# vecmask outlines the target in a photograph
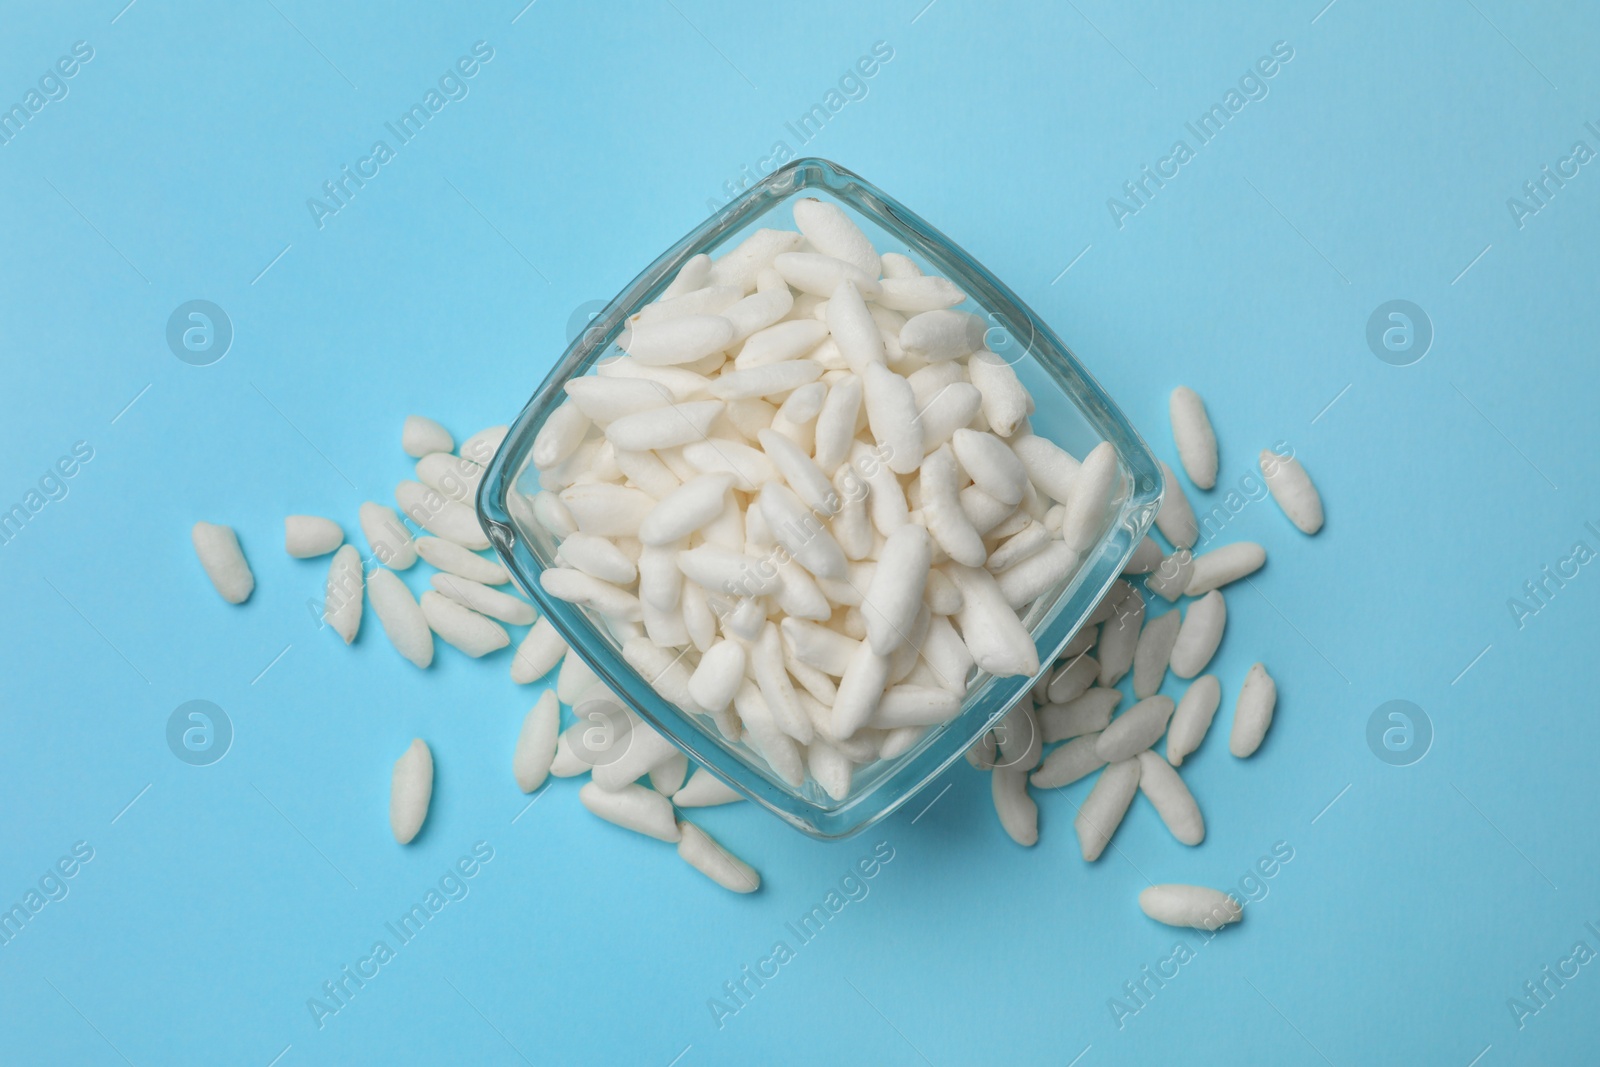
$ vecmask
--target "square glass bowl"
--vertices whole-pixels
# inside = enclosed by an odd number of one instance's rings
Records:
[[[987,346],[1011,364],[1036,401],[1032,429],[1080,458],[1102,440],[1113,443],[1123,475],[1099,541],[1062,585],[1038,599],[1023,618],[1045,672],[1115,578],[1153,520],[1163,488],[1160,467],[1136,431],[1054,332],[1003,283],[927,222],[854,173],[822,159],[800,158],[774,172],[685,236],[636,277],[573,342],[518,417],[484,476],[477,499],[478,517],[500,556],[565,640],[627,706],[698,761],[763,807],[809,835],[830,840],[854,834],[891,813],[941,773],[1014,704],[1027,697],[1037,678],[993,677],[975,669],[961,710],[953,720],[929,729],[913,747],[897,757],[857,769],[848,797],[834,801],[810,778],[798,790],[779,778],[755,751],[724,739],[708,717],[684,712],[663,698],[629,666],[600,615],[545,593],[539,576],[555,563],[558,540],[535,521],[531,501],[541,488],[531,457],[533,440],[553,411],[566,399],[565,382],[594,372],[598,363],[624,354],[616,343],[630,316],[655,299],[691,256],[728,251],[759,227],[794,229],[792,202],[799,197],[814,197],[839,204],[882,252],[902,251],[926,271],[946,276],[969,295],[961,307],[988,320]]]

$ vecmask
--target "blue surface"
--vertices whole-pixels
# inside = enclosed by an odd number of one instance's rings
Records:
[[[0,776],[0,900],[19,903],[78,841],[93,852],[0,952],[1,1036],[9,1063],[1052,1063],[1592,1063],[1600,977],[1573,961],[1561,986],[1540,971],[1600,943],[1594,648],[1600,580],[1584,565],[1518,628],[1507,601],[1583,542],[1600,551],[1594,363],[1600,177],[1586,164],[1519,226],[1506,200],[1598,134],[1600,11],[1491,0],[1198,5],[810,4],[774,11],[700,0],[597,9],[563,0],[394,11],[383,5],[111,3],[5,6],[0,101],[18,101],[80,40],[94,52],[0,150],[0,344],[4,365],[0,508],[19,503],[78,441],[93,452],[0,550],[7,643]],[[408,475],[397,432],[406,412],[432,413],[461,435],[513,415],[563,346],[573,310],[613,293],[781,141],[856,169],[946,230],[1044,314],[1169,459],[1166,394],[1181,381],[1205,395],[1222,442],[1222,485],[1238,485],[1262,446],[1290,442],[1323,489],[1329,525],[1307,541],[1266,502],[1246,504],[1217,540],[1259,539],[1271,560],[1253,584],[1230,589],[1218,727],[1184,770],[1209,819],[1204,846],[1182,849],[1141,801],[1099,864],[1081,864],[1070,822],[1085,785],[1040,798],[1042,843],[1019,849],[999,831],[983,777],[965,766],[877,831],[837,845],[809,841],[746,806],[696,816],[764,874],[755,897],[720,893],[660,846],[594,820],[562,781],[528,811],[509,774],[510,745],[538,689],[509,683],[505,652],[477,665],[447,648],[419,675],[367,624],[353,650],[311,620],[326,564],[283,556],[280,519],[291,511],[334,515],[354,534],[356,507]],[[1243,924],[1208,942],[1148,922],[1134,901],[1150,880],[1237,886],[1282,841],[1294,858],[1257,887]],[[306,203],[481,40],[494,57],[319,230]],[[1294,57],[1120,229],[1106,203],[1195,121],[1281,40]],[[319,1030],[306,1005],[480,843],[494,857]],[[385,828],[388,768],[414,734],[430,739],[440,766],[433,816],[416,846],[398,849]],[[200,516],[238,528],[259,584],[244,608],[222,604],[193,561],[187,528]],[[1258,658],[1280,681],[1279,717],[1257,758],[1232,760],[1225,735],[1239,681]],[[164,339],[171,311],[193,298],[224,307],[236,332],[226,358],[203,368],[177,360]],[[235,730],[225,759],[195,768],[168,751],[167,717],[192,698],[221,705]],[[1392,698],[1424,708],[1436,736],[1421,762],[1392,767],[1367,747],[1368,717]],[[1368,316],[1394,298],[1425,308],[1435,335],[1422,361],[1394,367],[1367,347]],[[787,128],[881,40],[894,54],[804,147]],[[894,856],[809,943],[788,930],[881,841]],[[719,1029],[707,1004],[783,940],[794,956]],[[1193,955],[1119,1029],[1109,1002],[1182,941]],[[1517,1018],[1508,1004],[1532,980],[1551,992]]]

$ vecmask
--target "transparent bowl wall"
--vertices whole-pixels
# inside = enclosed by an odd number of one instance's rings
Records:
[[[828,161],[804,157],[778,170],[688,234],[647,268],[599,314],[563,356],[518,417],[483,480],[477,500],[479,517],[498,553],[568,643],[630,708],[731,785],[800,830],[819,838],[847,837],[891,813],[955,761],[995,721],[1028,693],[1037,678],[997,678],[974,671],[961,712],[897,758],[858,770],[849,796],[836,802],[810,780],[797,790],[778,778],[755,751],[725,740],[707,718],[683,712],[660,697],[627,663],[599,615],[545,594],[539,574],[553,563],[558,541],[534,521],[530,502],[541,486],[529,459],[534,438],[552,411],[566,398],[564,383],[593,372],[598,362],[622,354],[615,342],[628,317],[663,291],[686,260],[700,252],[717,256],[760,227],[793,229],[792,201],[808,195],[840,204],[882,251],[902,251],[927,272],[946,275],[970,296],[963,308],[987,317],[989,346],[1013,365],[1035,400],[1032,429],[1080,458],[1103,439],[1114,444],[1123,480],[1102,537],[1070,578],[1035,603],[1024,619],[1045,671],[1106,590],[1152,522],[1162,489],[1160,468],[1135,430],[1061,340],[1006,286],[928,223],[858,176]]]

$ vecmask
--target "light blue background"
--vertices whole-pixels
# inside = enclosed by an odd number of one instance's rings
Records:
[[[0,554],[5,740],[0,747],[0,903],[14,902],[77,840],[96,856],[0,955],[0,1037],[7,1062],[114,1063],[976,1063],[1530,1064],[1592,1062],[1600,1031],[1600,966],[1586,966],[1520,1031],[1505,1003],[1600,922],[1594,691],[1600,578],[1587,566],[1519,631],[1506,602],[1600,520],[1594,345],[1600,177],[1589,164],[1519,230],[1505,201],[1600,122],[1600,14],[1591,6],[1475,0],[1142,6],[907,1],[766,6],[704,0],[595,5],[549,0],[440,7],[112,0],[74,5],[4,4],[0,102],[16,102],[79,39],[95,56],[0,154],[1,507],[19,502],[58,456],[86,440],[95,456]],[[564,346],[573,310],[614,293],[764,156],[876,41],[893,57],[804,149],[861,172],[950,234],[1044,314],[1169,460],[1166,395],[1180,381],[1203,393],[1220,436],[1224,486],[1251,472],[1259,448],[1289,441],[1322,487],[1329,525],[1308,541],[1268,503],[1249,504],[1221,535],[1265,544],[1268,568],[1230,593],[1218,726],[1184,771],[1209,819],[1203,847],[1178,847],[1141,800],[1099,864],[1082,864],[1070,822],[1087,783],[1040,798],[1041,843],[1025,851],[1000,832],[983,776],[964,766],[879,829],[841,844],[813,843],[745,805],[695,816],[764,874],[755,897],[721,893],[661,846],[596,821],[560,781],[528,811],[509,774],[510,746],[538,687],[513,687],[504,652],[478,665],[447,648],[419,675],[367,624],[352,650],[310,619],[326,561],[293,562],[280,549],[283,514],[328,513],[354,535],[356,506],[409,476],[398,425],[419,410],[465,434],[513,416]],[[1118,1030],[1107,1001],[1185,936],[1145,919],[1135,897],[1150,880],[1232,885],[1280,840],[1295,849],[1264,897]],[[305,1004],[479,840],[495,850],[471,886],[319,1032]],[[321,231],[304,204],[479,39],[495,58]],[[1295,58],[1120,231],[1105,203],[1280,40]],[[720,1031],[706,1005],[882,840],[895,858]],[[429,738],[440,765],[433,815],[415,847],[397,849],[385,827],[389,766],[414,734]],[[192,558],[187,529],[200,516],[237,527],[259,586],[242,609],[220,602]],[[168,714],[196,697],[222,705],[237,731],[227,758],[205,769],[179,763],[164,742]],[[237,333],[227,358],[202,369],[178,361],[164,343],[168,314],[193,297],[225,307]],[[1280,681],[1279,716],[1259,756],[1241,763],[1225,751],[1232,699],[1256,659]],[[1372,309],[1396,297],[1421,304],[1437,331],[1430,353],[1407,368],[1381,363],[1364,341]],[[1420,704],[1437,732],[1426,759],[1391,768],[1367,749],[1368,715],[1396,697]]]

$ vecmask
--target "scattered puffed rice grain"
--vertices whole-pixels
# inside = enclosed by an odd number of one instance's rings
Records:
[[[395,495],[400,511],[418,525],[438,536],[473,550],[487,549],[491,545],[479,524],[474,509],[444,496],[434,489],[416,481],[406,480],[397,485]]]
[[[392,571],[379,567],[367,578],[367,594],[383,631],[397,651],[416,666],[425,669],[431,664],[434,652],[433,634],[419,605],[409,589]]]
[[[1192,548],[1198,536],[1198,527],[1193,509],[1175,475],[1165,462],[1161,460],[1160,465],[1164,475],[1164,490],[1157,514],[1156,523],[1161,533],[1175,548],[1184,549]]]
[[[231,527],[200,521],[193,526],[191,534],[196,554],[213,585],[224,600],[232,604],[242,603],[249,597],[254,587],[254,578],[240,547],[235,533]]]
[[[285,517],[285,547],[287,554],[295,558],[313,558],[335,551],[343,542],[343,532],[339,525],[331,520],[319,516],[303,515],[293,515]]]
[[[475,498],[485,472],[483,467],[464,458],[447,453],[431,453],[418,460],[415,466],[417,480],[455,501],[471,507],[475,506]]]
[[[1297,528],[1309,535],[1315,535],[1321,528],[1324,521],[1323,507],[1319,493],[1298,459],[1292,456],[1281,456],[1264,449],[1259,458],[1259,464],[1272,496],[1284,513]]]
[[[1166,752],[1168,761],[1174,766],[1180,766],[1185,758],[1196,750],[1204,739],[1220,702],[1220,683],[1214,675],[1204,675],[1194,680],[1179,701],[1168,729]]]
[[[474,659],[504,647],[510,643],[509,635],[500,625],[452,599],[432,590],[422,593],[420,605],[431,629],[447,643]]]
[[[402,432],[402,448],[407,455],[417,459],[434,452],[453,452],[455,444],[448,430],[435,420],[423,416],[409,415],[404,422]]]
[[[624,828],[670,843],[680,840],[681,836],[670,801],[653,790],[631,783],[613,791],[604,789],[591,780],[584,784],[579,792],[580,802],[595,815]]]
[[[1230,739],[1230,752],[1238,758],[1249,758],[1259,747],[1272,721],[1277,694],[1275,682],[1259,661],[1250,668],[1238,698]]]
[[[1222,638],[1226,622],[1226,604],[1220,591],[1213,590],[1188,606],[1170,655],[1170,667],[1177,677],[1186,679],[1194,677],[1203,671],[1214,655]]]
[[[1039,765],[1042,754],[1042,735],[1033,709],[1025,702],[1014,706],[993,727],[998,749],[997,768],[1009,768],[1022,772],[1029,772]]]
[[[1181,548],[1161,561],[1145,578],[1145,589],[1159,596],[1173,604],[1184,594],[1184,590],[1193,579],[1194,557],[1189,549]]]
[[[513,759],[513,774],[520,789],[525,793],[533,793],[547,779],[556,750],[559,731],[560,705],[553,691],[545,690],[525,718],[516,741]]]
[[[1193,885],[1164,884],[1151,886],[1140,892],[1139,905],[1147,916],[1166,925],[1214,931],[1226,925],[1240,921],[1242,914],[1242,905],[1229,895],[1217,890]]]
[[[1217,441],[1203,402],[1197,393],[1185,386],[1178,386],[1171,394],[1169,408],[1174,438],[1183,466],[1190,479],[1198,488],[1209,490],[1215,486],[1218,467]]]
[[[1088,691],[1099,675],[1100,663],[1086,652],[1070,657],[1062,668],[1049,677],[1046,688],[1046,702],[1053,704],[1067,704]]]
[[[458,451],[459,456],[481,466],[488,466],[509,431],[509,427],[504,425],[495,425],[480,430],[462,442]]]
[[[1133,758],[1153,745],[1165,731],[1174,710],[1174,704],[1170,697],[1158,695],[1144,699],[1113,720],[1100,735],[1096,748],[1097,754],[1109,764]]]
[[[1254,573],[1264,564],[1266,557],[1265,549],[1261,545],[1250,542],[1238,542],[1219,547],[1194,558],[1193,567],[1184,591],[1185,595],[1197,597]]]
[[[1173,837],[1182,844],[1193,846],[1200,844],[1205,836],[1204,820],[1196,801],[1176,770],[1165,760],[1148,749],[1137,756],[1140,766],[1139,788],[1150,801]]]
[[[994,769],[997,752],[997,745],[992,731],[986,731],[966,752],[967,761],[978,770],[990,770]]]
[[[636,781],[651,770],[682,754],[675,746],[652,726],[641,719],[634,719],[625,744],[615,750],[615,758],[597,760],[591,773],[593,783],[608,791],[617,791]],[[581,703],[587,709],[591,698],[585,698]]]
[[[569,648],[568,654],[563,657],[557,677],[555,689],[560,701],[574,708],[583,701],[586,693],[600,683],[599,677],[588,663],[580,654],[572,653]]]
[[[381,564],[395,571],[407,570],[417,561],[417,552],[411,535],[392,508],[372,502],[364,502],[358,510],[359,523],[374,558]]]
[[[1132,587],[1125,587],[1127,591],[1114,608],[1113,613],[1102,626],[1097,652],[1100,663],[1099,681],[1102,686],[1113,687],[1126,675],[1132,664],[1146,611],[1144,600]]]
[[[1159,545],[1147,535],[1140,542],[1123,568],[1122,575],[1132,575],[1147,574],[1155,570],[1164,558]]]
[[[1027,793],[1028,776],[1025,771],[1008,767],[996,767],[991,776],[992,800],[1003,829],[1018,844],[1030,847],[1038,842],[1038,812],[1036,803]]]
[[[1030,780],[1036,788],[1060,788],[1078,781],[1104,766],[1106,762],[1097,754],[1096,747],[1099,735],[1092,733],[1068,741],[1052,750],[1037,770],[1032,773]]]
[[[1074,823],[1085,862],[1093,862],[1098,859],[1120,825],[1137,791],[1140,767],[1136,759],[1127,759],[1109,765],[1101,772],[1090,792],[1081,805]]]
[[[1067,703],[1052,703],[1042,706],[1036,713],[1044,743],[1049,744],[1103,731],[1110,722],[1112,713],[1120,703],[1123,695],[1120,690],[1112,688],[1093,688]]]
[[[1136,648],[1133,663],[1133,687],[1135,696],[1140,699],[1152,696],[1159,690],[1167,672],[1171,655],[1179,630],[1181,618],[1177,611],[1170,611],[1163,615],[1146,621]]]
[[[415,545],[418,556],[437,569],[488,585],[501,585],[510,582],[510,575],[500,563],[480,556],[452,541],[430,536],[416,538]]]
[[[444,595],[484,615],[514,625],[530,625],[536,620],[533,606],[520,598],[474,581],[440,571],[430,578],[433,588]]]
[[[364,584],[361,555],[354,546],[347,544],[337,550],[331,560],[325,588],[324,618],[348,645],[353,642],[358,633],[361,620]]]
[[[410,843],[419,832],[427,816],[432,792],[434,768],[432,754],[427,744],[420,739],[415,739],[394,765],[391,784],[390,813],[391,828],[396,841],[403,845]]]
[[[736,893],[751,893],[760,888],[760,878],[757,872],[743,861],[732,855],[700,827],[685,820],[679,823],[680,839],[678,843],[678,853],[685,861],[722,887]]]

